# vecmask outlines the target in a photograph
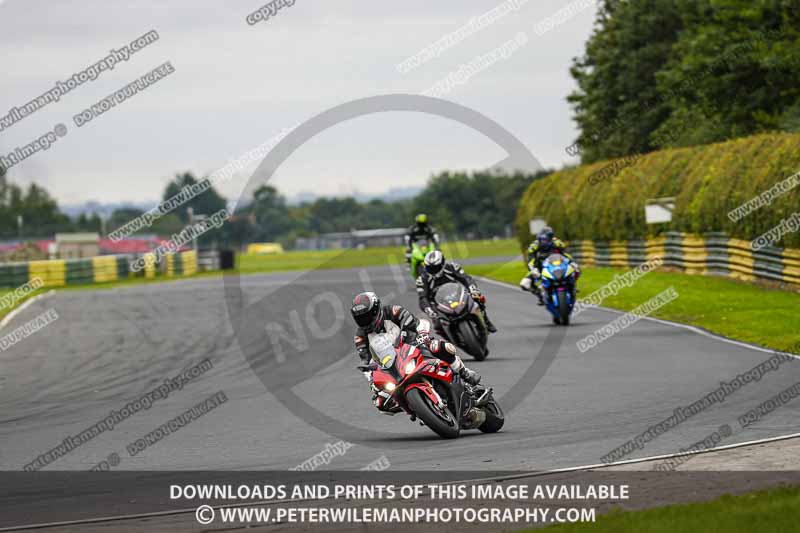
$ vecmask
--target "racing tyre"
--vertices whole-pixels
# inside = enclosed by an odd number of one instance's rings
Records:
[[[448,409],[445,409],[445,413],[441,413],[432,403],[426,394],[417,388],[409,389],[405,394],[406,400],[412,411],[415,415],[425,423],[430,429],[443,438],[450,439],[454,439],[458,437],[460,432],[459,424],[457,420]]]
[[[569,325],[570,316],[570,312],[569,305],[567,299],[566,294],[561,294],[559,298],[559,319],[561,324],[565,326]]]
[[[480,342],[480,335],[476,330],[477,326],[472,321],[464,320],[458,324],[459,335],[461,338],[463,344],[464,350],[476,360],[481,361],[485,359],[488,355],[488,351],[485,344]]]
[[[484,409],[486,416],[486,420],[477,428],[484,433],[494,433],[499,431],[504,425],[504,414],[502,410],[495,400],[491,400]]]

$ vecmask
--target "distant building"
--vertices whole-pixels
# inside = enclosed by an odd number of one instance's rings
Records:
[[[312,250],[316,249],[320,250],[325,249],[345,249],[354,247],[354,243],[351,232],[337,232],[333,233],[327,233],[312,237],[298,237],[295,244],[296,249]]]
[[[355,243],[355,247],[377,247],[400,246],[404,245],[404,238],[408,230],[407,228],[387,228],[383,229],[361,230],[352,231],[352,235]]]
[[[98,233],[56,233],[55,238],[56,248],[56,252],[59,259],[69,259],[94,257],[100,255],[100,238]]]
[[[295,248],[303,250],[320,249],[345,249],[354,248],[404,246],[404,238],[407,228],[383,228],[381,229],[355,230],[344,232],[327,233],[312,237],[301,237],[296,240]]]
[[[129,254],[140,254],[150,252],[156,248],[166,243],[168,241],[154,235],[141,235],[134,237],[128,237],[115,242],[111,239],[106,238],[99,241],[100,251],[102,255]],[[191,250],[191,246],[184,245],[180,247],[179,251]]]

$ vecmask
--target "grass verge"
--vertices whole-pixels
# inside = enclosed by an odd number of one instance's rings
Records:
[[[655,312],[651,316],[702,327],[718,334],[778,350],[798,352],[798,332],[800,328],[800,294],[792,292],[767,288],[723,277],[691,275],[674,272],[651,272],[627,288],[623,288],[617,295],[608,298],[603,302],[604,306],[629,311],[672,285],[680,296]],[[469,274],[484,276],[516,285],[525,273],[524,265],[517,261],[505,264],[482,264],[468,266]],[[624,269],[597,267],[586,267],[579,282],[579,298],[587,296],[612,280],[615,274],[624,273]]]
[[[351,268],[392,264],[404,264],[404,256],[402,247],[381,247],[375,248],[336,250],[291,251],[282,254],[266,255],[241,254],[238,259],[238,268],[241,273],[268,272],[297,270]],[[520,253],[518,240],[510,239],[501,240],[463,241],[444,244],[442,250],[448,259],[462,260],[467,258],[515,255]]]
[[[640,533],[678,533],[691,532],[718,533],[787,532],[798,531],[798,510],[800,506],[800,490],[796,487],[783,487],[735,496],[726,495],[709,502],[673,505],[640,511],[625,512],[616,510],[598,517],[596,523],[560,524],[542,529],[530,529],[519,533],[530,533],[541,531],[560,533],[578,532],[607,533],[633,532]]]
[[[399,247],[382,247],[348,250],[294,251],[273,255],[240,254],[237,258],[237,269],[239,273],[244,274],[298,270],[348,268],[404,263],[403,249]],[[467,258],[515,255],[520,253],[518,241],[512,239],[500,240],[462,241],[444,244],[442,249],[448,258],[462,260]],[[140,278],[131,278],[109,282],[53,287],[59,290],[87,290],[120,287],[181,279],[191,279],[180,276],[172,278],[161,276],[152,279]],[[0,309],[0,320],[28,298],[49,290],[50,286],[35,292],[11,306]],[[222,276],[222,271],[201,272],[191,278]],[[15,289],[0,287],[0,297],[11,292]]]
[[[15,308],[23,303],[27,300],[47,290],[43,288],[34,291],[22,298],[18,300],[14,301],[12,305],[7,305],[3,307],[0,307],[0,321],[9,313]],[[8,288],[2,287],[0,290],[0,298],[5,296],[14,292],[15,288]]]

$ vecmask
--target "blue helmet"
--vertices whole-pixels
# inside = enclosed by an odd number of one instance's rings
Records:
[[[551,227],[546,226],[540,230],[537,237],[540,247],[546,248],[552,245],[554,237],[554,232]]]

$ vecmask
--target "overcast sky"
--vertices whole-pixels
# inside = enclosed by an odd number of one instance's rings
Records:
[[[502,2],[463,0],[451,1],[297,0],[267,20],[249,26],[245,17],[266,3],[258,0],[223,1],[197,0],[142,1],[90,0],[0,0],[0,50],[5,63],[0,100],[0,117],[22,105],[151,29],[161,37],[114,68],[0,132],[0,155],[6,154],[64,123],[69,131],[48,150],[37,153],[9,170],[11,180],[25,185],[33,180],[45,186],[62,204],[158,200],[166,183],[176,172],[188,170],[205,175],[278,134],[332,107],[358,98],[391,93],[421,93],[458,68],[523,33],[529,38],[524,45],[442,96],[494,119],[524,143],[545,167],[574,162],[564,151],[577,135],[565,97],[575,86],[568,71],[573,57],[581,54],[595,15],[595,7],[588,7],[541,36],[534,31],[537,24],[570,3],[563,0],[531,0],[405,75],[398,71],[397,64]],[[481,169],[508,155],[490,139],[462,124],[422,113],[394,112],[375,114],[332,127],[296,151],[275,174],[272,183],[289,196],[304,192],[320,194],[378,193],[391,188],[422,185],[430,175],[444,169]],[[176,71],[79,128],[71,117],[168,60]],[[219,187],[230,197],[236,197],[251,173],[245,172]]]

